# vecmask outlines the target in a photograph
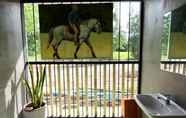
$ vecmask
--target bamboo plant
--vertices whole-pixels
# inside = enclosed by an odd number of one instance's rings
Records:
[[[26,87],[26,91],[27,89],[28,95],[29,95],[31,100],[31,104],[29,106],[31,105],[32,109],[36,109],[42,107],[44,105],[43,98],[43,91],[44,83],[46,76],[46,66],[44,66],[43,70],[42,68],[40,73],[36,64],[36,76],[33,75],[33,69],[30,64],[29,66],[30,81],[31,80],[30,82],[28,79],[23,79],[24,84]],[[36,79],[36,84],[35,82]]]

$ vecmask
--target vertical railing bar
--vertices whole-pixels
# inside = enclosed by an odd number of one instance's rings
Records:
[[[184,75],[186,75],[186,64],[184,64],[184,67],[183,72],[184,70]]]
[[[181,72],[184,76],[183,70],[184,72],[184,66],[185,64],[183,62],[182,67],[182,72]]]
[[[124,97],[125,93],[125,64],[122,64],[122,97]]]
[[[184,67],[184,64],[182,62],[180,70],[180,73],[181,75]]]
[[[91,65],[90,69],[91,73],[90,71],[91,75],[91,102],[90,100],[91,104],[91,114],[93,114],[93,104],[92,106],[93,102],[93,97],[92,94],[93,96],[92,92],[93,88],[92,90],[93,86],[92,87],[93,82],[93,73],[92,75],[93,71],[92,67],[93,67],[91,63],[90,67]]]
[[[131,95],[133,98],[134,92],[134,64],[132,64],[132,71],[131,75],[132,73],[131,78]]]
[[[57,116],[57,110],[58,112],[57,107],[57,95],[56,86],[57,88],[56,79],[56,66],[57,65],[53,64],[54,76],[53,74],[54,78],[53,81],[54,79],[54,92],[55,90],[53,97],[54,95],[55,104],[56,108],[55,112],[55,116]]]
[[[170,72],[174,72],[171,70],[173,70],[173,66],[174,65],[170,64]]]
[[[102,68],[101,70],[101,65],[100,63],[99,75],[100,77],[99,78],[100,82],[99,80],[100,84],[99,82],[100,89],[99,87],[100,90],[99,91],[100,97],[99,95],[100,101],[99,102],[100,112],[100,116],[98,117],[102,117],[101,114],[102,111],[101,110],[102,105],[101,104],[102,100],[101,102],[102,93],[101,89],[102,91],[101,84],[102,79],[101,76],[102,71],[101,73]]]
[[[61,97],[61,81],[60,68],[60,64],[57,65],[58,71],[58,87],[59,97],[58,95],[59,99],[59,113],[60,111],[59,116],[62,117],[61,114],[62,116],[62,109],[61,105],[62,107],[61,102],[62,102]]]
[[[103,81],[104,85],[103,83],[104,89],[104,117],[106,117],[106,103],[107,105],[106,98],[106,64],[104,64],[104,83]]]
[[[84,114],[84,109],[83,111],[84,106],[83,102],[84,98],[84,94],[83,83],[83,76],[84,78],[83,73],[83,64],[81,64],[81,87],[82,85],[81,90],[81,103],[82,113],[81,111],[82,115],[83,118]]]
[[[183,72],[182,72],[184,76],[186,73],[186,64],[183,64]]]
[[[74,66],[73,63],[71,69],[72,67],[72,96],[73,100],[72,98],[73,102],[72,100],[73,103],[72,104],[74,105],[73,110],[73,117],[75,117],[75,107],[74,109],[75,105],[75,99],[74,92],[75,94],[74,85],[75,87],[74,80],[75,82],[74,77]]]
[[[94,64],[94,101],[95,99],[94,103],[95,115],[96,118],[97,116],[97,64]]]
[[[176,64],[173,64],[173,72],[176,72]]]
[[[113,74],[112,83],[113,83],[112,86],[112,117],[115,117],[115,64],[113,64],[112,63],[113,68],[112,72],[113,70]]]
[[[65,64],[63,64],[63,82],[64,86],[63,84],[64,88],[63,90],[64,90],[64,107],[65,111],[64,109],[65,113],[64,115],[65,115],[64,117],[66,117],[66,92],[65,91],[66,91],[65,88],[66,84],[65,83]]]
[[[51,64],[49,64],[49,69],[48,67],[49,75],[49,88],[51,101],[51,116],[53,116],[53,98],[52,91],[52,87],[51,83],[52,85],[51,76]]]
[[[179,70],[180,64],[176,64],[176,72],[179,73]]]
[[[46,78],[45,82],[46,90],[46,108],[47,118],[49,115],[49,110],[48,101],[49,97],[48,90],[48,82],[47,84],[48,80],[48,71],[46,69]],[[48,66],[45,67],[48,68]]]
[[[86,96],[85,97],[86,101],[85,99],[86,103],[85,102],[86,105],[86,116],[84,117],[88,117],[88,71],[87,64],[85,64],[85,90]]]
[[[125,95],[125,64],[122,64],[122,82],[121,83],[122,83],[122,98],[124,98]],[[124,117],[124,116],[121,116]],[[123,114],[122,115],[123,115]]]
[[[180,72],[178,73],[182,74],[184,66],[184,64],[180,64]]]
[[[129,93],[128,94],[129,90],[129,62],[127,65],[127,97],[128,99],[128,95]]]
[[[103,91],[104,87],[102,83],[104,83],[104,74],[103,76],[104,72],[104,64],[100,64],[101,68],[100,66],[101,69],[99,70],[101,71],[100,76],[100,86],[101,90],[100,91],[101,95],[100,100],[101,105],[100,106],[102,112],[100,113],[103,115],[99,117],[103,117],[104,116],[103,111],[104,105],[103,107],[104,103],[103,98],[104,100],[103,96],[104,92],[103,94],[104,90]]]
[[[169,63],[169,72],[171,72],[172,68],[172,64]]]
[[[110,95],[111,89],[110,91],[111,87],[110,86],[111,82],[110,81],[111,77],[110,73],[111,75],[110,70],[110,63],[109,66],[109,117],[111,117],[110,112],[111,114],[111,108],[110,110],[111,106],[110,108],[111,103],[110,102],[112,101],[110,99],[112,98],[110,98],[111,94]]]
[[[179,63],[178,72],[180,75],[181,73],[181,65],[183,64]],[[180,61],[181,61],[181,59],[177,60]]]
[[[174,64],[171,64],[171,71],[169,72],[173,72]]]
[[[67,63],[66,67],[67,73],[67,86],[68,98],[67,96],[68,100],[68,104],[67,102],[68,106],[68,117],[70,117],[71,113],[71,102],[70,93],[71,95],[70,90],[70,82],[69,69],[69,65]]]
[[[165,64],[165,70],[167,70],[167,64]]]
[[[56,64],[52,65],[54,66],[54,82],[55,92],[54,96],[55,94],[55,102],[56,108],[56,112],[55,116],[59,115],[58,114],[58,112],[57,103],[58,105],[57,100],[57,93],[58,95],[57,90],[57,83],[56,78],[57,80],[56,73]]]
[[[77,63],[76,65],[76,87],[77,91],[76,89],[77,93],[77,117],[79,117],[80,113],[79,109],[80,111],[80,102],[79,89],[79,67]]]
[[[117,103],[118,107],[116,108],[118,108],[117,112],[117,116],[119,116],[119,107],[120,109],[119,104],[119,100],[121,99],[120,96],[120,64],[118,64],[118,68],[117,73],[118,71],[118,75],[117,78],[118,76],[117,87],[118,85],[117,92],[118,92],[117,97]]]
[[[180,64],[178,62],[177,67],[177,73],[181,72],[180,71]]]
[[[164,64],[164,70],[168,69],[167,68],[167,64]]]
[[[172,65],[168,64],[168,70],[170,73],[171,66]]]

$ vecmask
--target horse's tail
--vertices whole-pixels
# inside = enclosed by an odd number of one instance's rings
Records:
[[[54,28],[51,28],[48,34],[49,40],[48,41],[48,45],[47,47],[48,49],[54,37]]]

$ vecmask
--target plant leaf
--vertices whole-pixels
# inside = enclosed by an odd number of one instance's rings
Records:
[[[24,82],[31,98],[32,104],[34,109],[41,107],[41,106],[43,102],[43,89],[46,73],[46,66],[45,64],[43,71],[41,66],[40,71],[40,73],[36,64],[36,74],[38,75],[34,76],[33,73],[33,69],[31,65],[29,65],[29,69],[31,80],[31,85],[29,85],[29,81],[25,79],[24,78]],[[37,80],[35,84],[34,81],[34,79],[35,81],[34,77],[36,77]]]
[[[30,86],[28,82],[28,80],[24,79],[23,78],[24,85],[25,83],[26,88],[28,91],[31,98],[32,103],[33,101],[33,94]]]

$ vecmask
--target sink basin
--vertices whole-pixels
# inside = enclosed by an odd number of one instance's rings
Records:
[[[135,96],[135,100],[139,107],[143,110],[145,114],[151,118],[186,118],[186,111],[173,101],[171,99],[169,104],[166,104],[165,99],[166,101],[166,97],[164,95],[160,94],[147,94],[145,95],[139,94]],[[159,98],[163,98],[164,99],[159,99]]]

